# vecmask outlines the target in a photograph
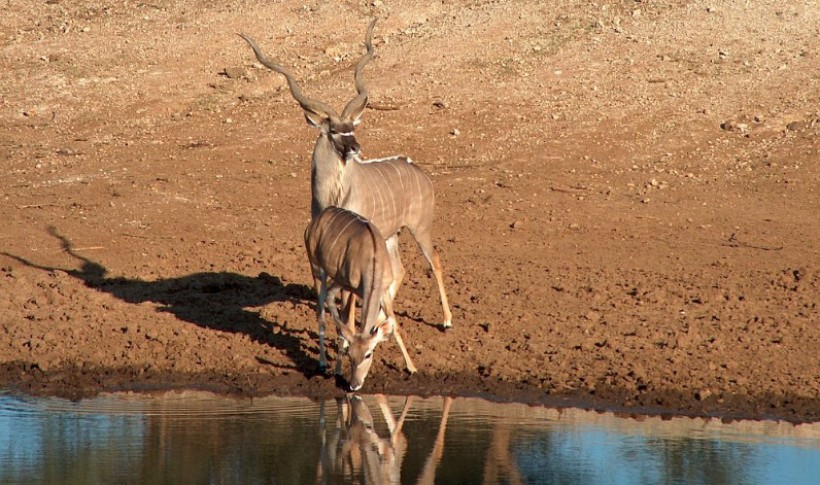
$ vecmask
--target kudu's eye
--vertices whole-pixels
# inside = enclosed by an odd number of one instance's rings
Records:
[[[370,359],[372,356],[372,352],[368,353],[364,356],[364,358],[365,360]]]

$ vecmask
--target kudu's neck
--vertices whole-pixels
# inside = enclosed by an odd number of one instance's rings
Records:
[[[334,149],[332,141],[327,134],[322,133],[317,140],[313,151],[311,180],[312,200],[311,207],[312,217],[316,217],[322,210],[330,206],[340,206],[343,197],[349,184],[347,165],[351,165],[355,162],[345,162]]]
[[[387,255],[385,250],[379,251],[380,247],[383,247],[383,239],[373,224],[367,223],[365,227],[370,236],[373,247],[373,254],[372,273],[367,278],[365,274],[362,279],[366,282],[367,286],[362,297],[362,332],[366,335],[371,335],[370,331],[376,326],[379,315],[381,306],[382,298],[388,286],[392,280],[392,273],[389,273],[390,267],[386,268],[383,267]],[[389,277],[389,281],[385,281],[386,271],[388,269]]]

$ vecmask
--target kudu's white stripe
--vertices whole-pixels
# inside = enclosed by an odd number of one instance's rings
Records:
[[[345,225],[342,229],[336,231],[336,235],[333,241],[327,248],[328,252],[332,254],[336,244],[341,236],[345,235],[350,225],[357,221],[355,219],[351,218]],[[327,224],[331,227],[332,227],[332,224]]]

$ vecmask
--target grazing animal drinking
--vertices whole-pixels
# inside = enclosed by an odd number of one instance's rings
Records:
[[[260,63],[285,77],[293,97],[302,107],[308,124],[319,129],[312,157],[311,184],[311,211],[314,218],[324,209],[331,206],[343,207],[363,216],[373,223],[385,238],[394,277],[390,287],[391,299],[395,297],[405,274],[398,252],[398,235],[405,226],[410,232],[435,274],[444,316],[443,327],[452,326],[452,317],[444,286],[442,264],[433,243],[432,232],[434,201],[434,191],[431,179],[406,156],[396,156],[373,160],[360,160],[361,150],[353,132],[359,123],[368,101],[368,93],[361,71],[373,57],[374,51],[372,40],[375,18],[369,25],[365,39],[366,52],[356,64],[354,78],[357,94],[345,107],[340,116],[330,105],[306,97],[295,80],[283,67],[264,56],[253,39],[243,34],[239,34],[251,47]]]
[[[415,373],[416,369],[403,343],[392,310],[392,299],[388,290],[393,278],[392,269],[384,240],[376,227],[371,223],[349,210],[333,207],[329,207],[315,216],[305,231],[305,243],[313,276],[319,283],[317,313],[320,343],[320,370],[326,370],[325,334],[324,315],[326,304],[334,319],[341,339],[339,349],[347,348],[351,368],[350,387],[353,392],[361,388],[372,364],[374,351],[377,344],[392,334],[404,356],[408,371]],[[340,290],[346,290],[362,300],[361,324],[357,329],[352,319],[346,323],[341,321],[335,299]],[[336,373],[341,373],[341,360],[337,357]],[[355,312],[355,304],[352,300],[348,302],[351,312]],[[384,309],[385,319],[379,320],[380,309]]]

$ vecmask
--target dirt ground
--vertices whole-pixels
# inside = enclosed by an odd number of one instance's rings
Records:
[[[342,382],[317,374],[318,352],[314,297],[302,237],[310,209],[310,156],[315,136],[280,76],[258,65],[237,31],[254,36],[264,51],[290,69],[308,95],[341,108],[355,94],[351,67],[361,53],[368,19],[377,15],[374,61],[364,70],[372,102],[356,134],[367,158],[408,154],[432,177],[437,192],[435,240],[444,262],[455,327],[443,333],[435,281],[411,239],[402,235],[403,258],[408,274],[394,305],[419,373],[409,377],[394,343],[381,343],[365,391],[404,394],[446,394],[620,410],[817,421],[820,416],[820,10],[815,1],[445,1],[255,1],[5,0],[0,29],[0,386],[76,398],[107,390],[191,387],[242,394],[327,395],[343,393]]]

